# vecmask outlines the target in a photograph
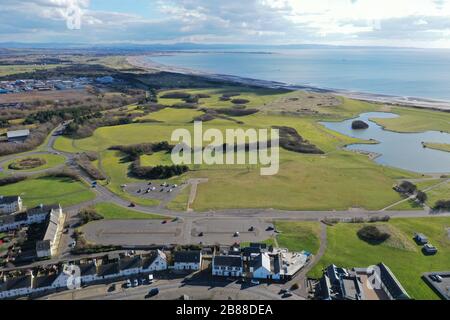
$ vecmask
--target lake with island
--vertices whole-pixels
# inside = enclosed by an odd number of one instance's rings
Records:
[[[377,112],[370,112],[359,115],[359,117],[339,122],[321,122],[322,125],[334,131],[356,138],[366,140],[376,140],[378,144],[355,144],[347,146],[346,149],[351,150],[378,154],[379,156],[374,159],[377,163],[420,173],[450,173],[450,153],[423,147],[422,142],[445,143],[450,145],[450,134],[444,132],[434,131],[429,131],[421,133],[401,133],[385,130],[381,126],[370,120],[380,118],[394,118],[399,116],[393,113]],[[352,123],[356,120],[361,120],[365,122],[370,126],[366,129],[362,129],[356,130],[352,129]]]

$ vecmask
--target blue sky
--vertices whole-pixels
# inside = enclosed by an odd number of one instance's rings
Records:
[[[1,0],[0,11],[0,42],[18,41],[23,42],[63,42],[96,44],[129,42],[142,44],[187,42],[208,43],[255,44],[300,44],[305,43],[347,45],[373,45],[390,46],[441,47],[450,48],[450,0],[225,0],[14,0]],[[73,18],[73,12],[80,12],[80,28],[69,28],[68,20]]]

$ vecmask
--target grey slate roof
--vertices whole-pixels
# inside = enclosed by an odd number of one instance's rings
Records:
[[[383,263],[381,263],[377,265],[380,269],[380,276],[381,280],[386,287],[386,288],[394,299],[399,299],[403,300],[406,299],[410,299],[410,298],[406,291],[402,286],[390,269]]]
[[[92,263],[86,263],[78,265],[78,266],[80,269],[80,275],[83,276],[91,275],[95,275],[97,272],[96,268],[95,263],[91,262]]]
[[[36,244],[36,251],[50,250],[51,246],[50,242],[49,240],[46,240],[42,241],[37,241]]]
[[[48,205],[38,206],[34,208],[27,210],[27,214],[30,216],[35,215],[40,215],[45,213],[49,213],[52,209],[53,210],[59,209],[60,206],[57,204],[53,204],[55,205]]]
[[[26,137],[30,135],[30,130],[26,129],[22,130],[10,131],[7,132],[7,137],[8,139],[13,138],[17,138]]]
[[[11,204],[17,202],[19,198],[19,196],[1,196],[0,194],[0,205],[2,205]]]
[[[101,276],[105,276],[119,273],[119,263],[116,262],[116,263],[105,264],[98,267],[98,275]]]
[[[200,251],[176,251],[174,257],[174,262],[177,263],[200,263],[201,253]]]
[[[242,260],[241,256],[223,255],[221,256],[214,256],[214,266],[231,267],[238,267],[238,268],[242,267]]]
[[[142,265],[142,261],[140,257],[138,256],[134,257],[126,257],[121,259],[119,263],[120,270],[125,270],[129,269],[140,268]]]

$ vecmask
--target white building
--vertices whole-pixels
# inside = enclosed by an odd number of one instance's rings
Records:
[[[29,210],[25,213],[21,212],[13,214],[0,216],[0,231],[5,232],[3,231],[15,230],[23,226],[37,223],[41,223],[45,222],[50,213],[62,215],[62,209],[59,205],[55,205],[47,206],[41,205]],[[22,207],[22,201],[20,198],[20,207]]]
[[[183,271],[181,270],[193,271],[200,270],[201,268],[202,256],[201,251],[177,251],[174,255],[174,270],[176,270]]]
[[[249,272],[252,278],[259,279],[271,279],[274,275],[271,269],[271,259],[268,253],[264,252],[257,255],[253,256],[252,256],[249,262]]]
[[[22,211],[23,207],[22,200],[20,196],[4,196],[0,195],[0,214],[11,214],[13,213]]]
[[[241,255],[217,255],[213,257],[212,266],[212,274],[216,276],[224,276],[241,277],[243,274],[243,263]]]

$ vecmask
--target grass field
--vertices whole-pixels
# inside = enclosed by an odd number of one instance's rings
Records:
[[[429,148],[442,151],[450,152],[450,144],[438,143],[425,143],[425,145],[428,149]]]
[[[412,132],[437,131],[441,131],[450,133],[450,113],[446,112],[441,112],[422,109],[418,109],[399,107],[392,107],[389,111],[397,114],[401,117],[388,119],[371,119],[388,130],[399,132]]]
[[[430,190],[426,192],[428,196],[427,204],[431,207],[435,205],[437,201],[442,200],[450,200],[450,182],[441,185],[434,189]]]
[[[169,123],[171,124],[176,123],[187,123],[192,122],[194,118],[203,114],[203,112],[197,110],[185,109],[177,109],[167,108],[157,112],[148,114],[149,115],[137,118],[141,120],[150,119],[154,120]]]
[[[61,65],[9,65],[7,66],[0,66],[0,76],[4,76],[28,72],[34,72],[40,70],[46,70],[55,68]]]
[[[282,233],[277,236],[277,240],[279,247],[283,248],[287,248],[291,251],[299,252],[303,250],[316,254],[318,252],[320,245],[320,226],[319,222],[306,222],[284,221],[276,221],[275,224],[277,230]]]
[[[30,172],[43,170],[55,167],[60,165],[64,163],[65,159],[63,156],[50,154],[41,154],[39,155],[26,156],[18,158],[17,158],[8,162],[3,165],[3,170],[8,170],[20,172]],[[45,160],[47,162],[43,165],[32,169],[24,170],[16,170],[8,169],[8,166],[13,163],[27,158],[37,158]]]
[[[209,182],[199,186],[194,208],[199,211],[230,208],[274,208],[296,210],[345,210],[352,207],[361,207],[372,210],[380,209],[402,199],[392,188],[398,179],[419,178],[421,175],[378,165],[365,156],[340,150],[343,146],[353,143],[368,143],[328,130],[317,122],[321,120],[340,120],[353,117],[363,112],[381,110],[398,112],[401,116],[395,120],[411,117],[428,127],[439,129],[443,124],[440,112],[381,106],[374,104],[342,98],[339,105],[317,107],[316,113],[297,115],[277,113],[267,110],[268,106],[277,104],[278,99],[286,99],[290,102],[308,98],[294,96],[298,93],[287,93],[271,90],[222,88],[216,89],[183,90],[192,94],[199,93],[210,94],[210,98],[200,99],[200,105],[207,107],[232,107],[232,102],[218,100],[223,93],[241,91],[241,98],[250,100],[246,107],[260,108],[261,112],[248,116],[233,118],[243,122],[242,126],[233,121],[218,119],[203,123],[204,129],[215,128],[221,130],[237,128],[269,128],[275,125],[292,127],[303,137],[324,151],[326,155],[307,155],[280,150],[280,172],[274,176],[261,176],[258,166],[210,166],[202,165],[189,167],[192,171],[172,180],[175,184],[190,178],[208,178]],[[113,145],[126,145],[151,142],[170,141],[173,130],[180,128],[186,128],[192,132],[192,119],[200,111],[194,110],[167,108],[145,116],[163,122],[159,123],[137,123],[121,126],[98,128],[92,137],[75,141],[61,137],[57,139],[56,148],[67,152],[95,151],[100,154],[102,168],[109,177],[107,188],[131,201],[142,204],[147,204],[149,200],[141,200],[124,193],[119,186],[139,181],[127,175],[130,163],[124,162],[120,153],[106,150]],[[169,154],[158,153],[140,157],[144,166],[154,166],[160,164],[171,164]],[[169,105],[182,101],[178,99],[163,99],[160,94],[159,103]],[[416,209],[413,204],[403,203],[403,209]],[[423,119],[431,119],[431,125]]]
[[[191,188],[187,186],[170,202],[167,204],[167,208],[171,210],[178,211],[185,211],[187,210],[187,206],[189,199],[190,192]]]
[[[423,272],[450,270],[450,238],[447,230],[450,226],[450,218],[446,217],[437,218],[393,219],[388,223],[380,223],[376,224],[389,228],[392,237],[383,244],[371,245],[359,239],[356,233],[364,225],[360,224],[338,224],[332,227],[327,227],[328,238],[326,253],[309,275],[313,277],[320,277],[323,268],[331,264],[346,267],[365,267],[382,262],[388,265],[410,295],[416,299],[438,299],[437,295],[429,288],[421,278]],[[414,232],[421,232],[427,235],[431,243],[437,247],[439,251],[435,256],[426,256],[421,252],[421,248],[413,241]]]
[[[142,213],[121,207],[111,203],[99,203],[94,206],[94,208],[98,214],[102,215],[105,219],[110,220],[132,220],[137,219],[135,220],[156,219],[165,219],[165,217],[159,215]]]
[[[42,204],[55,204],[60,203],[62,207],[66,207],[91,200],[95,198],[95,194],[85,185],[80,182],[71,180],[70,178],[60,178],[40,177],[42,178],[29,179],[13,184],[0,187],[0,194],[5,195],[20,195],[23,199],[25,205],[30,208]]]

